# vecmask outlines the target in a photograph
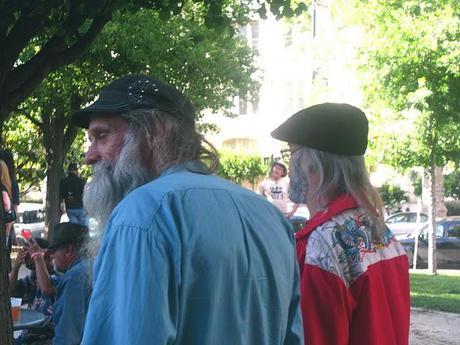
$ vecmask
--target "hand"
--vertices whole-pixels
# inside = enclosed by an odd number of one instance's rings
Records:
[[[285,215],[288,219],[292,217],[294,215],[295,211],[293,209],[292,211],[285,213]]]
[[[44,256],[45,250],[40,247],[35,239],[32,236],[32,238],[28,240],[24,246],[27,250],[28,254],[32,257],[33,254],[36,253],[43,253]]]
[[[13,264],[13,269],[19,269],[20,267],[24,262],[26,257],[27,257],[28,253],[26,248],[22,248],[17,255],[15,260]]]

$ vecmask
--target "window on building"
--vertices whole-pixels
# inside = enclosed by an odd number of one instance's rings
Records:
[[[247,102],[244,98],[240,96],[239,99],[239,114],[242,115],[246,115],[247,113]]]
[[[257,50],[259,46],[259,23],[258,21],[255,21],[251,22],[251,43],[254,50]]]
[[[287,47],[291,46],[293,41],[292,32],[292,27],[289,27],[285,33],[284,36],[285,47]]]
[[[252,102],[252,111],[254,114],[258,112],[259,104],[259,96],[257,95],[255,95],[254,98],[253,97],[251,104]]]

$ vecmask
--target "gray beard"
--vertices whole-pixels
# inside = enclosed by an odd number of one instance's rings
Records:
[[[119,202],[129,193],[133,190],[147,183],[153,179],[153,174],[143,166],[140,151],[140,147],[134,138],[128,134],[124,146],[117,161],[114,166],[110,162],[104,161],[99,162],[93,165],[93,176],[91,181],[86,184],[83,199],[83,203],[88,215],[97,221],[97,225],[94,233],[92,233],[92,240],[88,247],[89,254],[96,254],[98,249],[98,243],[103,234],[105,226],[112,212]]]
[[[289,197],[291,201],[297,204],[307,204],[307,197],[309,189],[309,184],[307,178],[307,173],[302,167],[300,154],[295,155],[295,153],[291,158],[291,162],[289,176],[290,180],[289,187]]]

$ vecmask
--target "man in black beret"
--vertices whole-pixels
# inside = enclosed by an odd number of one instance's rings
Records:
[[[293,202],[306,203],[312,217],[302,229],[296,233],[297,253],[301,274],[301,304],[306,344],[408,344],[410,307],[408,261],[404,251],[384,222],[382,204],[378,194],[371,185],[364,161],[368,138],[368,122],[364,113],[356,107],[347,104],[325,103],[300,110],[271,133],[274,138],[288,142],[291,150],[290,171],[290,197]]]
[[[298,291],[298,270],[294,254],[294,239],[288,220],[267,201],[256,194],[213,175],[218,163],[217,151],[196,131],[194,108],[181,92],[157,79],[144,75],[129,75],[116,80],[103,89],[95,103],[73,115],[74,123],[88,129],[90,144],[85,161],[93,166],[93,177],[85,189],[84,206],[100,225],[97,234],[103,234],[95,265],[93,290],[82,344],[108,344],[115,345],[168,344],[235,345],[302,344],[303,340]]]

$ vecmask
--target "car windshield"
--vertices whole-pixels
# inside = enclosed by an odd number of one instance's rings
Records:
[[[437,225],[436,226],[436,237],[438,237],[438,238],[443,236],[443,233],[444,229],[443,225],[439,224]]]
[[[17,222],[20,223],[28,224],[42,222],[44,221],[44,213],[40,210],[34,210],[30,211],[25,211],[21,213],[18,213],[17,218]]]
[[[453,237],[460,238],[460,223],[458,222],[454,222],[456,223],[449,224],[449,225],[447,228],[447,233],[449,237]]]

